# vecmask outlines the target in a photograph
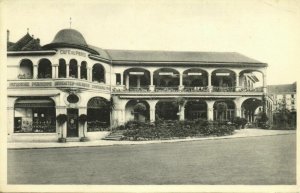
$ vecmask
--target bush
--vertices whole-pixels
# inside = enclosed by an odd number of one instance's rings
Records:
[[[247,119],[239,117],[236,117],[233,121],[233,122],[235,125],[237,129],[244,128],[245,128],[245,126],[247,123],[248,122]]]
[[[231,125],[226,122],[212,121],[203,120],[199,119],[200,120],[187,121],[189,120],[183,121],[164,121],[160,120],[154,123],[146,123],[142,122],[132,121],[127,122],[124,126],[120,126],[115,129],[118,130],[127,130],[123,133],[124,137],[123,140],[144,140],[163,139],[178,138],[182,138],[200,136],[208,136],[212,135],[214,136],[231,135],[234,131],[235,128],[234,125]]]

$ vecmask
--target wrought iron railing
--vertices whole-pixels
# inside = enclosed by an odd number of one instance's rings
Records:
[[[216,86],[212,87],[212,92],[235,92],[235,89],[237,88],[233,87],[214,87]]]
[[[184,87],[183,91],[186,92],[209,92],[209,91],[208,87],[204,86],[206,87]]]

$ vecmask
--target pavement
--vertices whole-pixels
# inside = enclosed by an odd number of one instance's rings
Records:
[[[176,142],[195,141],[207,140],[230,139],[236,138],[257,137],[262,136],[283,135],[296,134],[296,130],[274,130],[252,129],[242,129],[240,130],[236,130],[233,135],[216,137],[218,136],[200,137],[191,137],[183,139],[158,140],[140,141],[116,141],[102,140],[98,140],[83,142],[69,142],[65,143],[51,142],[10,142],[6,145],[8,149],[30,149],[39,148],[37,149],[44,148],[56,148],[79,147],[87,147],[100,146],[123,145],[136,145],[143,144],[166,143],[172,143]]]

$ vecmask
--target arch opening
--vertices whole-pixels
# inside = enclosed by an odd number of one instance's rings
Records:
[[[87,104],[87,130],[88,132],[97,131],[105,131],[109,129],[110,125],[110,105],[109,101],[104,98],[100,97],[94,97],[89,100]]]
[[[178,120],[179,118],[178,112],[179,110],[179,104],[175,104],[177,103],[174,101],[169,101],[165,100],[167,101],[161,101],[157,102],[156,106],[155,107],[155,112],[156,120]]]
[[[215,102],[213,107],[214,111],[214,120],[223,121],[230,121],[232,122],[235,116],[235,105],[233,101],[231,100],[220,100]]]
[[[52,66],[51,62],[47,59],[43,59],[39,62],[38,67],[38,78],[44,79],[49,78],[53,77],[52,76]]]
[[[207,105],[205,101],[203,100],[199,100],[195,99],[197,100],[193,100],[187,101],[187,102],[185,106],[185,119],[190,120],[203,119],[207,120]]]
[[[78,65],[77,60],[73,59],[70,60],[69,69],[69,77],[72,78],[78,78]]]
[[[230,70],[226,69],[219,69],[212,72],[211,81],[213,87],[213,91],[222,92],[228,92],[235,91],[236,81],[236,76],[234,72]]]
[[[104,68],[101,64],[98,63],[94,64],[94,65],[92,69],[92,81],[93,81],[101,83],[105,83],[105,70]]]
[[[33,77],[33,64],[31,60],[27,59],[23,59],[20,64],[20,66],[18,78],[21,79],[32,79]]]
[[[124,71],[124,81],[127,89],[136,91],[143,90],[148,90],[150,83],[150,73],[148,70],[140,68],[131,68]]]
[[[66,61],[63,59],[59,59],[58,74],[58,78],[66,78]]]
[[[155,88],[158,91],[163,91],[178,90],[179,84],[179,73],[177,70],[170,68],[162,68],[157,70],[153,73],[153,77]]]
[[[208,73],[205,71],[200,69],[196,69],[196,68],[194,69],[189,69],[183,72],[183,80],[184,90],[189,91],[203,91],[207,90],[208,82]]]
[[[132,121],[146,122],[150,120],[150,107],[148,103],[146,101],[142,100],[131,100],[129,101],[128,101],[125,107],[125,122]]]

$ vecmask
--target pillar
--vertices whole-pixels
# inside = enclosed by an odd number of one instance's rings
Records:
[[[123,76],[123,71],[122,73],[120,73],[121,82],[120,83],[123,87],[124,83]]]
[[[52,64],[52,79],[56,78],[56,69],[55,71],[56,65],[54,64]]]
[[[208,91],[211,92],[212,92],[211,78],[211,72],[208,72]]]
[[[56,77],[54,78],[59,78],[58,70],[58,66],[55,67],[55,71]]]
[[[236,80],[235,91],[240,91],[239,78],[239,73],[237,72],[235,74],[236,78],[235,82]]]
[[[214,116],[213,111],[214,109],[213,108],[215,101],[213,100],[209,101],[206,101],[207,105],[207,119],[211,121],[214,119],[213,114]]]
[[[185,104],[183,104],[179,106],[180,111],[179,112],[179,120],[181,121],[185,120]]]
[[[153,83],[154,76],[153,78],[153,73],[154,72],[150,71],[150,82],[149,89],[150,91],[154,91],[155,89],[155,87]]]
[[[137,88],[140,88],[140,83],[141,79],[140,81],[141,77],[141,76],[138,75],[137,78]]]
[[[81,66],[79,65],[78,64],[77,69],[78,67],[77,74],[78,79],[81,79]]]
[[[69,64],[66,64],[66,78],[69,78]]]
[[[266,77],[266,73],[263,73],[263,93],[266,94],[267,92],[267,86]]]
[[[126,77],[126,84],[125,82],[126,86],[126,90],[130,89],[129,88],[129,74],[127,74]]]
[[[7,100],[7,131],[8,135],[10,135],[14,133],[14,105],[17,98],[18,97],[8,97]]]
[[[33,68],[33,79],[37,79],[38,77],[38,65],[34,65]]]
[[[183,74],[181,71],[179,74],[179,88],[177,89],[182,90],[184,89],[183,82]]]
[[[155,122],[156,117],[155,114],[155,108],[158,101],[159,100],[147,100],[148,103],[150,107],[150,122]]]

